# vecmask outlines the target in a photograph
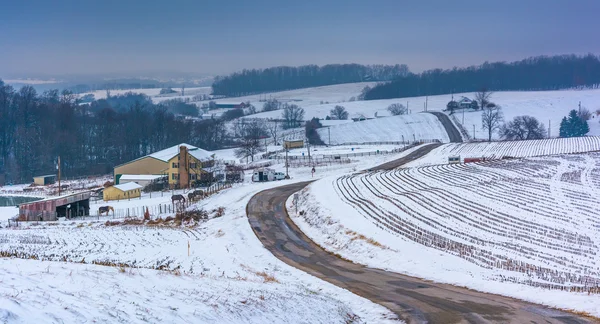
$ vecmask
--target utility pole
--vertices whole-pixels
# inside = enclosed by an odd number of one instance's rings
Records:
[[[61,167],[60,156],[58,156],[58,162],[57,166],[58,170],[58,196],[62,195],[61,194]]]
[[[310,166],[312,164],[311,160],[310,149],[310,144],[308,140],[308,137],[306,142],[307,144],[308,153],[309,163]]]
[[[288,169],[289,165],[288,160],[288,154],[289,150],[286,146],[285,150],[286,154],[285,167],[286,165],[286,178],[289,179],[289,174]],[[284,144],[285,146],[285,143]]]
[[[425,109],[426,112],[428,108],[428,96],[426,96]]]
[[[473,124],[473,139],[476,139],[475,134],[475,124]]]
[[[548,133],[548,138],[551,138],[551,120],[549,120]]]
[[[330,131],[330,127],[328,127],[328,132],[329,142],[329,146],[331,146],[331,140]]]

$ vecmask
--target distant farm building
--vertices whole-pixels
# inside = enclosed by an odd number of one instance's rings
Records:
[[[64,196],[52,198],[31,202],[19,205],[19,214],[18,219],[21,221],[54,221],[58,219],[58,217],[65,217],[69,218],[79,216],[85,216],[89,215],[89,200],[91,193],[89,192],[85,192]]]
[[[285,140],[283,143],[283,148],[286,149],[300,148],[304,147],[304,141],[302,140]]]
[[[243,103],[217,103],[214,105],[214,109],[225,109],[248,108],[250,105],[246,103],[242,102]]]
[[[129,199],[133,198],[137,198],[141,196],[141,192],[142,186],[133,182],[129,182],[124,184],[115,185],[104,189],[103,193],[103,197],[104,201],[117,200]]]
[[[33,181],[36,185],[43,186],[47,185],[54,184],[56,180],[56,175],[46,175],[42,176],[39,176],[33,177]]]
[[[168,183],[170,187],[187,188],[196,181],[206,179],[213,175],[206,170],[214,165],[213,153],[188,144],[182,143],[123,164],[115,167],[114,172],[115,184],[121,184],[120,179],[125,175],[158,175],[168,177]]]

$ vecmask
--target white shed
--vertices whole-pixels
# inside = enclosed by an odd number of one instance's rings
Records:
[[[166,178],[166,175],[143,175],[123,174],[119,179],[119,184],[123,184],[132,182],[137,184],[143,187],[145,187],[151,183],[154,182],[158,181],[162,178]]]

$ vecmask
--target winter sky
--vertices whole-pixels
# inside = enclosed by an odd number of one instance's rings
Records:
[[[156,71],[226,73],[245,68],[287,65],[340,63],[390,64],[405,63],[413,71],[439,67],[446,68],[476,64],[486,61],[514,60],[536,55],[600,53],[600,45],[598,41],[600,0],[372,0],[322,0],[318,1],[252,0],[243,1],[115,0],[29,0],[25,1],[3,1],[0,10],[0,76],[8,74],[73,74]]]

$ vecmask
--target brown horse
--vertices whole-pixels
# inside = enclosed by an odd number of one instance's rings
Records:
[[[195,200],[193,201],[201,199],[205,197],[205,192],[202,190],[196,190],[194,191],[189,193],[188,196],[188,200],[190,201]]]
[[[172,195],[171,199],[173,204],[175,204],[176,200],[179,203],[183,202],[184,204],[186,201],[186,200],[184,196],[180,194],[175,194],[177,195]]]
[[[111,206],[101,206],[98,211],[98,212],[101,216],[104,212],[105,213],[108,215],[109,211],[113,212],[114,214],[114,208]]]

